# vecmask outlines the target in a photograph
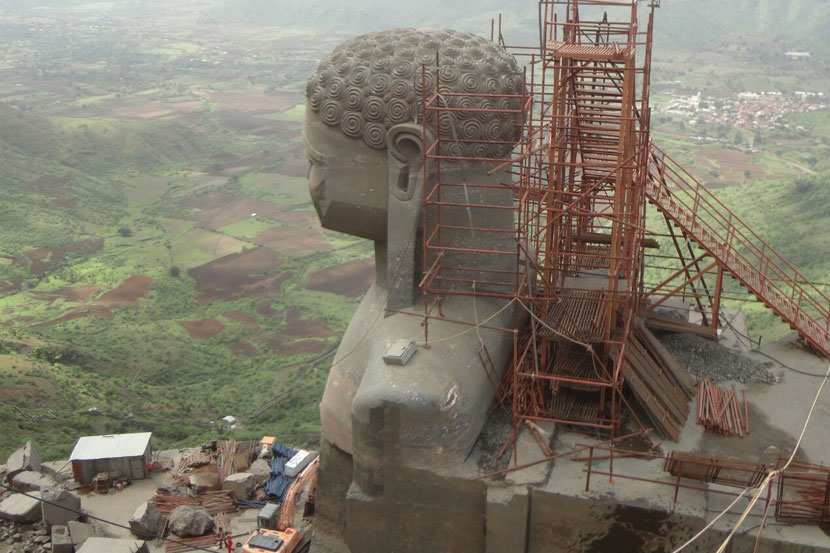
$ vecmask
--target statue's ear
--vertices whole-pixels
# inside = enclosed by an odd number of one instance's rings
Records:
[[[386,140],[389,165],[391,173],[390,193],[399,200],[406,201],[410,200],[414,195],[416,182],[423,167],[423,157],[425,145],[424,138],[424,130],[422,126],[414,123],[404,123],[393,126],[387,131]],[[426,145],[432,142],[431,133],[426,132]]]

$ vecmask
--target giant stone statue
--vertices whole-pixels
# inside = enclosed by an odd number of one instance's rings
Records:
[[[433,166],[424,167],[423,152],[439,131],[443,138],[441,154],[466,159],[442,165],[443,178],[494,186],[456,192],[469,204],[512,205],[510,178],[504,171],[489,175],[495,164],[478,159],[508,157],[519,131],[515,115],[478,111],[499,102],[502,109],[517,108],[518,101],[493,97],[521,92],[521,79],[515,60],[498,45],[471,34],[423,29],[397,29],[364,35],[344,43],[323,60],[308,84],[304,143],[310,163],[309,187],[322,227],[375,241],[376,280],[358,307],[336,354],[320,406],[323,433],[317,507],[321,527],[343,535],[351,551],[482,551],[482,486],[466,479],[464,465],[485,420],[512,347],[511,333],[483,328],[474,332],[452,320],[473,323],[499,313],[487,326],[512,329],[518,319],[504,301],[460,295],[448,296],[441,305],[445,321],[429,321],[430,347],[422,347],[405,366],[387,364],[382,357],[396,340],[424,340],[418,285],[423,274],[423,189],[435,181]],[[515,228],[511,210],[459,209],[443,212],[441,222],[455,229],[448,239],[472,248],[493,237],[473,232],[472,228]],[[442,92],[459,94],[440,99],[445,106],[463,108],[441,119],[439,129],[423,125],[422,93],[433,94],[437,77]],[[465,254],[448,252],[468,273],[459,282],[476,279],[475,270],[514,268],[516,259],[464,259]],[[479,360],[483,348],[492,361],[491,375]]]

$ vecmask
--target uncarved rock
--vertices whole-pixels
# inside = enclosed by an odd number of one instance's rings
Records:
[[[139,505],[129,521],[129,526],[133,534],[139,537],[146,538],[151,538],[157,536],[164,523],[163,515],[157,510],[152,501],[147,501]]]
[[[69,531],[73,545],[77,550],[89,537],[106,537],[104,530],[100,527],[89,524],[76,521],[70,521],[68,524]]]
[[[54,525],[51,529],[51,535],[52,553],[72,553],[74,549],[73,543],[67,527],[62,525]]]
[[[178,536],[183,537],[201,536],[213,530],[213,519],[205,507],[192,505],[183,505],[173,510],[168,517],[170,530]]]
[[[42,462],[40,472],[45,475],[49,476],[59,482],[69,479],[71,476],[71,466],[69,461],[58,461],[54,462]]]
[[[189,478],[190,486],[198,495],[209,491],[220,489],[219,476],[216,472],[201,472],[192,474]]]
[[[33,443],[29,441],[21,448],[12,453],[9,457],[6,464],[7,471],[6,478],[7,482],[11,482],[14,477],[19,473],[26,471],[40,472],[41,468],[41,459]]]
[[[81,505],[81,501],[80,497],[64,489],[52,488],[47,488],[41,491],[41,496],[46,502],[41,503],[42,509],[42,516],[48,530],[54,525],[60,525],[64,526],[71,520],[77,521],[80,517],[79,513]]]
[[[3,519],[15,522],[29,523],[39,521],[42,515],[39,498],[40,496],[39,491],[28,495],[18,494],[11,495],[0,503],[0,519]]]
[[[26,471],[16,474],[11,483],[12,487],[16,490],[21,492],[38,491],[48,488],[53,488],[57,487],[57,482],[52,478],[33,471]]]
[[[248,472],[232,474],[226,477],[223,483],[222,489],[230,491],[237,500],[241,499],[245,500],[249,499],[255,487],[256,483],[254,475]]]
[[[271,478],[271,469],[267,460],[263,459],[258,459],[253,462],[248,470],[253,475],[257,485],[264,485]]]

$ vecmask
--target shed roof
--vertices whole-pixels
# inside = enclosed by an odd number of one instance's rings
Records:
[[[142,456],[146,450],[152,434],[148,432],[138,433],[80,437],[71,455],[69,460],[85,460]]]

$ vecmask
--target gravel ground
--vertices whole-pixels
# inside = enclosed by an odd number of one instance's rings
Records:
[[[498,453],[510,437],[512,430],[510,418],[503,409],[497,409],[486,422],[479,436],[474,449],[480,451],[479,462],[479,469],[486,473],[502,469],[507,467],[511,456],[505,453],[500,460],[496,458]]]
[[[722,346],[716,342],[695,335],[679,333],[662,333],[657,335],[663,344],[689,371],[694,378],[708,378],[714,382],[733,381],[744,383],[754,383],[758,382],[770,384],[775,382],[775,378],[770,369],[773,363],[758,363],[735,351]]]

